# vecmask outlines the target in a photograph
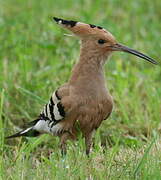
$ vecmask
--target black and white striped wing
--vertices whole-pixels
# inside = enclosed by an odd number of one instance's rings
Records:
[[[61,102],[61,98],[58,95],[57,91],[55,91],[51,97],[48,103],[48,104],[45,105],[43,110],[37,119],[29,123],[27,128],[13,135],[6,137],[8,138],[12,138],[22,136],[35,137],[43,133],[50,133],[54,135],[57,135],[63,131],[62,125],[59,122],[65,118],[65,113],[64,108]]]
[[[57,93],[57,91],[55,91],[51,97],[49,102],[47,102],[49,103],[45,105],[43,111],[42,110],[41,115],[46,117],[55,122],[55,123],[60,120],[64,118],[65,117],[65,113],[64,108],[61,103],[61,100]]]
[[[65,115],[65,111],[63,106],[61,102],[61,98],[58,96],[58,92],[56,90],[51,97],[48,103],[44,106],[43,110],[40,115],[39,117],[39,121],[35,124],[34,129],[40,132],[45,133],[50,133],[55,134],[59,131],[61,127],[60,128],[59,122],[64,119]]]

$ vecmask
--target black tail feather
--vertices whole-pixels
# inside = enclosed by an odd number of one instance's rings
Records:
[[[37,119],[36,119],[32,121],[27,124],[29,128],[30,127],[36,125],[36,123],[41,119],[39,118]]]
[[[31,126],[30,128],[28,128],[17,133],[7,137],[5,138],[8,139],[22,136],[31,137],[35,137],[40,135],[40,133],[32,128]]]

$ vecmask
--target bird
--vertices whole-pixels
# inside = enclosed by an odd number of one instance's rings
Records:
[[[7,137],[8,138],[13,138],[21,136],[36,137],[42,134],[49,134],[60,137],[60,147],[62,154],[66,154],[67,150],[67,141],[70,140],[76,141],[78,132],[75,124],[79,124],[80,130],[85,140],[86,154],[89,155],[93,147],[93,137],[96,131],[104,120],[108,119],[112,112],[113,108],[113,99],[107,87],[104,72],[104,65],[113,52],[120,51],[132,54],[153,64],[158,64],[155,60],[144,54],[119,43],[111,33],[102,27],[77,21],[60,19],[62,18],[53,17],[53,21],[54,21],[63,28],[68,30],[75,36],[79,38],[81,43],[80,48],[80,53],[78,62],[74,66],[71,72],[71,75],[68,81],[64,84],[56,89],[50,98],[48,102],[43,108],[41,112],[35,120],[28,123],[26,128],[15,134]]]

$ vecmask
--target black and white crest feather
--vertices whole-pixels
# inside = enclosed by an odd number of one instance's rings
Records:
[[[77,25],[78,22],[79,24],[79,22],[71,20],[65,20],[60,18],[54,17],[52,18],[59,24],[65,25],[68,26],[73,27]],[[94,24],[89,24],[90,27],[93,28],[103,29],[101,26],[93,25]]]
[[[76,21],[68,20],[60,19],[62,18],[53,17],[53,18],[58,24],[67,25],[68,27],[68,25],[72,27],[73,27],[78,23]]]

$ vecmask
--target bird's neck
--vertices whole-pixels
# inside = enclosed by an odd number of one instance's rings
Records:
[[[78,62],[74,67],[72,71],[72,76],[71,74],[70,82],[71,84],[84,83],[90,81],[97,81],[101,83],[104,83],[104,77],[103,66],[107,57],[101,56],[97,54],[98,53],[93,51],[95,50],[89,50],[85,48],[81,48],[80,57]]]

